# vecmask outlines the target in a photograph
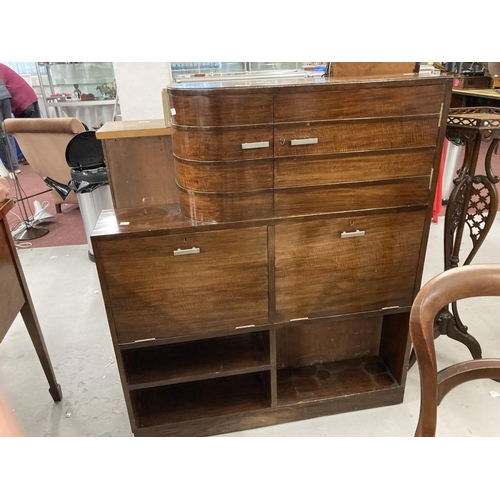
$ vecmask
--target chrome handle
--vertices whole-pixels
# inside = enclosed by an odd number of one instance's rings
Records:
[[[263,142],[243,143],[241,144],[242,149],[251,149],[264,148],[269,147],[269,141],[261,141]]]
[[[318,138],[307,138],[305,139],[293,139],[291,140],[291,144],[292,146],[299,145],[318,144]]]
[[[191,249],[178,249],[173,251],[173,255],[176,256],[193,254],[197,254],[200,253],[200,249],[196,247],[192,247]]]
[[[342,232],[340,237],[343,238],[349,238],[365,236],[365,231],[357,230],[356,231],[350,232]]]

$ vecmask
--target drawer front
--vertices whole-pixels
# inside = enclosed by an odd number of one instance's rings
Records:
[[[410,306],[412,302],[425,218],[425,210],[413,212],[364,217],[334,219],[277,225],[275,230],[276,316],[278,322],[284,322],[300,318],[314,318],[376,310],[386,307],[400,306]]]
[[[274,145],[275,156],[317,155],[321,154],[401,148],[435,146],[438,132],[438,118],[418,117],[419,118],[398,119],[364,120],[330,123],[307,123],[295,125],[276,125]]]
[[[224,129],[217,129],[185,128],[181,127],[173,128],[172,138],[174,155],[178,158],[186,160],[207,161],[221,161],[266,158],[273,158],[273,130],[272,126],[247,127]]]
[[[170,108],[175,110],[175,114],[171,113],[171,120],[173,125],[204,126],[220,126],[269,124],[273,123],[273,98],[271,92],[266,93],[242,94],[237,95],[228,94],[192,95],[169,94]]]
[[[175,167],[175,176],[177,184],[183,188],[208,193],[226,193],[267,189],[273,189],[273,159],[224,162],[192,162],[176,159],[174,163]]]
[[[445,84],[437,85],[370,88],[364,88],[356,90],[332,90],[300,91],[295,89],[291,92],[277,93],[275,97],[275,122],[284,122],[379,117],[430,114],[439,114],[444,100]]]
[[[179,195],[181,212],[187,217],[200,221],[233,222],[247,220],[269,218],[273,216],[273,190],[244,191],[229,193],[207,193],[189,190],[179,187]]]
[[[302,188],[295,188],[277,189],[274,193],[274,215],[278,217],[313,214],[353,211],[396,207],[421,206],[427,205],[429,200],[429,192],[430,177],[426,176],[416,177],[378,182],[345,184],[325,186],[313,186]]]
[[[276,188],[322,185],[351,182],[358,182],[415,176],[430,175],[435,153],[435,148],[424,148],[426,149],[403,150],[333,155],[321,158],[309,157],[290,157],[276,159],[274,169],[274,184]]]
[[[116,333],[119,343],[127,343],[151,338],[178,337],[230,329],[251,324],[259,325],[268,323],[268,292],[267,227],[252,228],[136,238],[99,242],[98,252],[102,267]]]

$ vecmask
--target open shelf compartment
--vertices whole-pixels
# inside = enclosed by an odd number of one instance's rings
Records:
[[[201,380],[193,382],[166,386],[135,391],[131,393],[137,427],[143,429],[149,427],[183,423],[197,420],[231,415],[254,411],[262,410],[270,407],[269,388],[269,372],[258,372],[213,379]]]
[[[269,346],[269,331],[262,331],[200,340],[181,343],[134,349],[122,352],[129,390],[134,390],[165,385],[176,384],[211,378],[261,371],[270,369]]]
[[[400,388],[404,383],[404,377],[400,362],[394,362],[405,358],[405,352],[408,348],[407,327],[408,313],[387,315],[376,315],[359,318],[353,318],[286,328],[278,332],[277,343],[277,407],[286,406],[371,393]]]
[[[282,369],[278,371],[278,406],[294,404],[346,396],[400,387],[399,385],[385,365],[379,357],[369,357],[357,359],[322,363],[313,365]]]

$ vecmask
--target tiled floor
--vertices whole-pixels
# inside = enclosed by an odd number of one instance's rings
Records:
[[[0,347],[0,388],[27,436],[132,436],[110,337],[95,266],[88,258],[86,244],[56,248],[20,249],[19,253],[56,374],[64,395],[62,403],[54,404],[48,392],[47,383],[21,318],[17,318]],[[413,436],[419,409],[419,389],[418,370],[416,366],[409,371],[404,402],[399,405],[301,421],[229,434],[224,436],[329,436],[363,437]],[[500,384],[490,380],[468,382],[451,392],[443,401],[439,409],[438,436],[500,436],[500,397],[492,397],[491,391],[500,391]],[[481,343],[484,357],[499,355],[500,298],[470,299],[460,304],[462,317],[469,330]],[[443,261],[442,238],[444,219],[440,218],[438,224],[432,224],[423,281],[427,281],[442,270]],[[500,215],[474,262],[500,262]],[[440,366],[470,357],[464,346],[447,338],[439,338],[437,344]]]

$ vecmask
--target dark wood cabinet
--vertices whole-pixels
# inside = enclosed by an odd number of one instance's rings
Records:
[[[91,238],[133,433],[138,436],[215,434],[402,402],[409,354],[408,320],[411,304],[420,285],[445,126],[451,91],[451,78],[406,76],[375,79],[326,79],[240,85],[234,83],[176,84],[168,88],[176,182],[180,204],[103,211]]]

